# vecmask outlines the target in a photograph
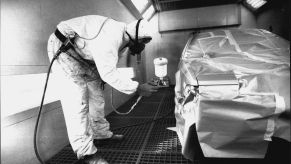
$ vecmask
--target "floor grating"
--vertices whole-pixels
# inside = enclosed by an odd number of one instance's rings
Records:
[[[68,145],[62,149],[59,153],[54,156],[48,161],[45,163],[50,164],[70,164],[78,160],[77,159],[77,158],[72,149],[70,145]]]
[[[130,152],[114,151],[101,151],[100,154],[103,158],[111,164],[135,164],[138,158],[139,154],[139,152]]]
[[[106,117],[110,124],[112,131],[117,134],[124,134],[126,139],[119,143],[106,142],[101,143],[97,142],[94,143],[97,147],[100,154],[105,159],[111,164],[173,164],[171,163],[180,164],[184,163],[186,164],[194,163],[189,160],[185,159],[181,154],[181,146],[178,138],[175,132],[166,128],[175,126],[174,107],[174,92],[173,88],[163,88],[159,90],[159,92],[155,93],[150,97],[143,97],[134,110],[129,115],[119,115],[113,112]],[[49,164],[60,164],[79,163],[73,151],[69,144],[61,151],[47,162]],[[137,96],[135,96],[116,110],[123,112],[127,112],[133,103],[134,105]],[[151,120],[161,118],[163,118],[153,122]],[[143,124],[138,126],[131,126],[137,124]],[[199,164],[197,161],[193,164]]]
[[[143,153],[143,154],[139,162],[139,164],[170,164],[174,163],[175,164],[199,164],[198,160],[196,163],[194,160],[194,162],[187,160],[179,153]]]
[[[146,146],[144,150],[146,152],[161,152],[165,153],[170,152],[180,153],[181,151],[181,145],[179,141],[178,137],[174,131],[167,129],[169,127],[174,127],[175,125],[175,121],[176,120],[167,118],[167,119],[162,120],[155,122],[154,126],[150,134],[150,137]]]
[[[123,142],[113,143],[109,142],[108,144],[106,143],[103,144],[105,145],[101,145],[101,147],[97,145],[97,148],[101,149],[120,150],[140,150],[145,140],[146,135],[148,132],[150,126],[149,124],[147,125],[139,126],[121,129],[114,131],[113,132],[117,134],[122,134],[125,136],[125,140],[121,141]]]
[[[162,117],[164,116],[172,118],[175,118],[174,113],[175,104],[174,101],[174,96],[173,94],[171,95],[172,94],[168,95],[164,98],[163,102],[161,102],[161,104],[160,108],[158,112],[158,117]]]
[[[152,118],[136,117],[125,117],[121,119],[117,119],[116,117],[110,117],[106,119],[108,120],[107,121],[111,124],[110,125],[111,130],[120,129],[120,128],[124,129],[121,127],[130,126],[128,127],[139,124],[143,124],[147,122],[149,123],[154,119]]]

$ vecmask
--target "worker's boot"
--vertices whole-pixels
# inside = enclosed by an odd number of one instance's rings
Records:
[[[120,134],[113,134],[111,138],[109,138],[109,139],[117,141],[120,141],[124,140],[125,136],[124,138],[124,135]]]
[[[90,119],[89,129],[88,133],[93,135],[95,146],[96,144],[100,145],[99,144],[103,145],[113,141],[113,142],[117,142],[121,141],[125,138],[124,135],[120,134],[114,134],[110,131],[109,127],[110,128],[108,121],[105,119],[101,119],[97,121],[95,121],[92,119]]]
[[[111,138],[100,139],[96,139],[95,138],[94,143],[97,147],[99,146],[108,145],[116,142],[120,142],[125,139],[124,135],[120,134],[113,134]]]
[[[98,139],[98,141],[118,141],[116,142],[124,140],[125,136],[124,138],[124,135],[120,134],[113,134],[112,137],[103,139]]]

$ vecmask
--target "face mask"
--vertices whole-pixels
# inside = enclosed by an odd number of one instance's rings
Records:
[[[130,35],[126,32],[126,33],[128,36],[130,40],[128,44],[128,46],[131,52],[131,55],[133,55],[139,54],[143,51],[145,47],[145,43],[141,40],[138,39],[138,33],[140,21],[143,19],[139,19],[136,26],[136,32],[135,39],[132,39]]]

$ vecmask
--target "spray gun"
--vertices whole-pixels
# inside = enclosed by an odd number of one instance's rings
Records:
[[[158,57],[160,58],[155,58],[153,62],[154,62],[155,70],[155,76],[156,77],[152,78],[151,83],[153,85],[161,87],[169,87],[169,79],[167,77],[167,66],[168,60],[166,58]]]
[[[155,73],[156,77],[152,79],[153,80],[148,83],[151,85],[161,87],[168,87],[169,85],[169,81],[166,77],[167,73],[167,62],[168,62],[166,58],[160,58],[162,57],[154,59],[155,69]],[[129,111],[128,111],[124,113],[117,111],[113,104],[113,89],[112,87],[111,96],[111,105],[114,111],[118,114],[122,115],[126,115],[130,113],[135,107],[141,99],[142,97],[143,96],[139,96],[136,101],[132,106]],[[122,77],[123,76],[128,76],[129,78],[133,78],[135,77],[135,73],[133,69],[134,68],[118,68],[118,70]],[[140,55],[138,55],[137,58],[137,63],[140,62]]]

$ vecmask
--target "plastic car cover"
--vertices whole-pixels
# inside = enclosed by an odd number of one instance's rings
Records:
[[[274,34],[264,30],[258,29],[232,29],[230,30],[219,30],[195,34],[191,35],[185,47],[181,57],[178,70],[176,74],[175,99],[175,104],[176,128],[182,147],[182,152],[186,158],[193,158],[193,145],[188,145],[190,140],[194,132],[190,130],[191,126],[195,126],[197,133],[199,143],[205,157],[248,158],[264,158],[269,142],[273,136],[282,138],[290,142],[290,52],[289,41],[285,40]]]

